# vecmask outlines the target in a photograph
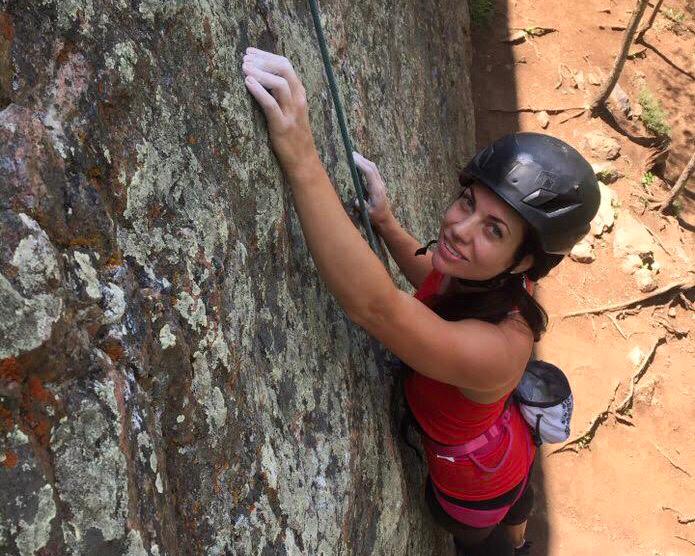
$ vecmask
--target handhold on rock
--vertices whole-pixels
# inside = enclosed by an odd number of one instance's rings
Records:
[[[638,287],[640,291],[646,293],[655,290],[657,287],[657,282],[656,278],[654,274],[649,268],[645,267],[641,267],[635,272],[634,276]]]
[[[601,132],[588,132],[584,138],[584,147],[590,151],[593,158],[605,160],[613,160],[619,157],[621,146],[617,140]]]

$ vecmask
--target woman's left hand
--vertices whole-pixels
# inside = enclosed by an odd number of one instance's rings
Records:
[[[281,56],[250,47],[246,51],[243,61],[242,70],[246,76],[245,84],[249,91],[261,107],[267,120],[272,147],[283,169],[288,177],[318,159],[308,116],[308,110],[305,90],[288,59]]]

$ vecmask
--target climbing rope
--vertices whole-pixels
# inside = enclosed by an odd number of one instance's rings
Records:
[[[346,153],[348,165],[359,203],[361,220],[366,232],[370,247],[378,254],[377,242],[371,225],[366,207],[365,196],[365,189],[361,176],[356,167],[353,157],[353,148],[348,132],[344,113],[333,71],[331,65],[328,50],[322,29],[318,7],[316,0],[309,0],[313,21],[317,36],[324,67],[328,80],[333,103],[336,111],[341,134]]]

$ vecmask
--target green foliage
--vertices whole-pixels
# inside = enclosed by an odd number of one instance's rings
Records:
[[[666,8],[663,10],[663,14],[670,22],[665,26],[668,30],[672,31],[677,34],[683,29],[683,25],[685,18],[685,14],[681,11],[675,10],[671,8]]]
[[[677,217],[681,213],[684,207],[682,199],[678,198],[677,198],[672,201],[671,206],[672,211]]]
[[[641,184],[646,187],[648,187],[652,185],[656,176],[652,173],[651,172],[647,172],[642,176],[641,180]]]
[[[684,23],[685,14],[681,11],[675,10],[668,7],[664,9],[664,13],[666,17],[675,23],[680,24]]]
[[[643,110],[641,118],[646,128],[658,136],[670,136],[671,132],[671,128],[667,120],[668,116],[659,102],[646,87],[640,93],[638,100]]]
[[[472,25],[477,26],[484,26],[488,24],[494,12],[494,0],[471,0],[470,5],[470,17]]]

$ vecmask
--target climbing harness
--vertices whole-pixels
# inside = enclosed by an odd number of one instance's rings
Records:
[[[502,467],[507,460],[516,438],[510,425],[511,411],[509,405],[492,426],[479,436],[460,445],[450,446],[438,444],[427,436],[423,436],[423,442],[437,459],[444,459],[452,463],[469,460],[481,471],[485,473],[495,473]],[[433,483],[435,497],[444,511],[458,521],[470,526],[480,528],[491,526],[500,522],[511,508],[522,496],[529,478],[528,471],[521,486],[513,500],[507,504],[499,508],[485,510],[468,508],[450,501]],[[494,449],[505,439],[509,439],[505,453],[495,466],[489,467],[482,464],[477,458]],[[531,439],[526,439],[529,461],[532,460]]]
[[[348,164],[359,204],[361,221],[365,229],[370,247],[378,254],[377,240],[371,226],[365,202],[365,188],[360,175],[353,160],[353,147],[348,132],[344,113],[333,71],[331,65],[328,50],[322,29],[318,7],[316,0],[309,0],[312,17],[318,40],[324,67],[326,73],[333,102],[336,112],[343,143],[345,148]]]
[[[514,435],[510,425],[511,411],[508,407],[490,428],[477,437],[462,444],[456,445],[444,445],[436,442],[427,436],[422,439],[424,443],[437,459],[443,459],[453,463],[468,459],[483,472],[494,473],[500,469],[508,459],[514,440]],[[478,458],[481,452],[501,443],[505,438],[509,440],[504,454],[495,466],[489,467],[482,464]]]

